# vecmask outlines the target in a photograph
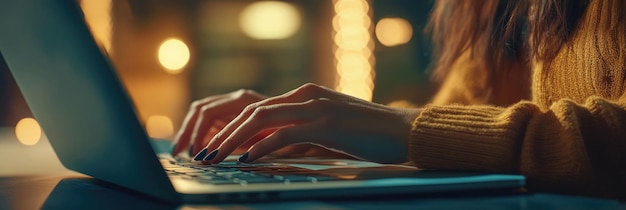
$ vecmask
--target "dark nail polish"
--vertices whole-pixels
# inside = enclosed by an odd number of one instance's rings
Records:
[[[204,158],[204,161],[208,161],[214,159],[217,154],[219,150],[215,150],[213,151],[209,154],[209,155]]]
[[[243,154],[238,160],[240,162],[245,162],[249,155],[249,153],[247,152]]]
[[[207,152],[208,148],[205,148],[201,150],[194,158],[195,162],[196,161],[202,160],[205,156]]]

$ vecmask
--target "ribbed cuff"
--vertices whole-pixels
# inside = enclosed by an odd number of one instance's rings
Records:
[[[489,106],[466,106],[458,105],[432,106],[426,107],[414,121],[409,142],[409,157],[419,168],[481,171],[517,173],[519,169],[519,157],[525,126],[532,114],[538,111],[537,107],[527,102],[521,102],[508,108],[501,108]]]

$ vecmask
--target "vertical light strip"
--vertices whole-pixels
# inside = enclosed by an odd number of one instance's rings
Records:
[[[374,43],[371,37],[372,29],[371,31],[372,24],[370,7],[368,0],[333,0],[335,13],[333,20],[333,32],[336,76],[335,83],[335,90],[353,96],[366,100],[371,101],[374,84],[375,72],[373,67],[375,60],[373,53]]]
[[[111,14],[112,0],[81,0],[80,4],[82,9],[85,16],[86,21],[90,27],[92,33],[97,42],[99,42],[109,54],[112,54],[111,49],[111,40],[112,24]]]

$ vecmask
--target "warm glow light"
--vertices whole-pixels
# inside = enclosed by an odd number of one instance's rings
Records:
[[[158,53],[158,58],[160,63],[169,73],[176,74],[181,72],[183,67],[189,62],[190,57],[190,53],[189,49],[185,43],[178,39],[172,38],[163,42],[159,48]]]
[[[174,132],[173,124],[171,119],[169,117],[160,115],[153,115],[148,118],[146,122],[146,130],[151,138],[167,138],[172,136]]]
[[[101,43],[105,50],[111,54],[111,31],[112,27],[111,20],[111,10],[112,0],[81,0],[80,4],[84,14],[86,22],[87,22],[94,37],[99,43]]]
[[[296,33],[300,26],[300,15],[297,9],[292,5],[288,3],[276,1],[263,1],[250,4],[241,12],[239,22],[241,30],[251,38],[264,40],[269,39],[284,39],[289,37]]]
[[[352,12],[359,12],[365,14],[369,13],[369,4],[367,1],[363,0],[335,0],[334,3],[334,8],[336,12],[339,16],[340,15]]]
[[[376,36],[382,45],[389,46],[389,47],[394,46],[401,45],[407,43],[411,40],[413,32],[411,24],[407,20],[400,18],[382,18],[376,25],[375,30]]]
[[[34,145],[40,140],[42,133],[41,129],[38,123],[35,119],[31,118],[24,118],[19,121],[16,126],[16,131],[15,129],[17,139],[23,144],[26,145]]]
[[[333,19],[334,41],[335,45],[336,73],[336,84],[335,89],[340,92],[366,100],[371,100],[374,86],[374,79],[375,75],[373,67],[374,59],[372,55],[373,48],[373,44],[370,33],[372,24],[371,21],[369,3],[365,0],[334,0],[335,15]]]
[[[349,11],[338,14],[333,18],[333,29],[338,30],[339,25],[340,26],[344,27],[347,25],[352,25],[356,26],[361,24],[363,28],[369,28],[371,23],[370,18],[365,13],[353,10],[349,10]]]

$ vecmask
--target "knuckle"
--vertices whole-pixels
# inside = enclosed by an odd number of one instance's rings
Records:
[[[268,104],[273,104],[281,100],[283,100],[283,98],[281,97],[271,97],[273,98],[268,98],[254,103],[257,107]]]
[[[325,113],[330,114],[334,113],[335,109],[335,102],[330,100],[326,98],[318,98],[314,99],[311,99],[305,103],[313,109],[316,110],[321,113]]]
[[[303,88],[319,88],[319,85],[318,85],[314,83],[306,83],[301,86]]]
[[[238,89],[234,94],[236,98],[244,98],[252,96],[253,96],[257,93],[255,91],[248,89]]]
[[[231,96],[234,98],[240,98],[245,97],[246,93],[249,90],[245,89],[240,89],[234,92],[232,92]]]
[[[269,107],[265,106],[260,106],[256,108],[255,108],[252,113],[252,118],[255,119],[259,118],[261,119],[268,115],[269,109]]]
[[[245,95],[255,96],[259,94],[255,91],[250,89],[245,89],[244,92]]]
[[[201,106],[199,110],[200,110],[200,113],[205,113],[209,111],[210,111],[210,109],[214,106],[208,105],[203,105],[205,106]]]
[[[248,105],[243,109],[242,113],[248,113],[253,112],[260,106],[259,103],[259,102],[255,103],[252,103]]]
[[[190,106],[190,110],[196,110],[200,109],[203,105],[203,101],[201,100],[195,100],[197,101],[193,101]]]
[[[235,90],[235,94],[241,95],[242,94],[243,94],[249,90],[247,89],[240,89],[236,91]]]
[[[322,90],[321,86],[318,85],[313,83],[307,83],[297,88],[296,93],[307,95],[315,95],[321,88]]]
[[[332,101],[326,98],[314,98],[316,99],[311,99],[306,103],[308,103],[315,106],[330,106],[332,103]]]

